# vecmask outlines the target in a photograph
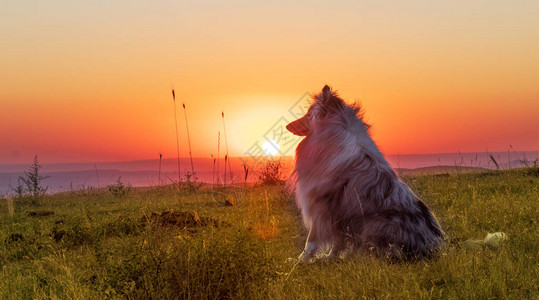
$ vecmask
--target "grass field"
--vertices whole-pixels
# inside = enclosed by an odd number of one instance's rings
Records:
[[[458,173],[416,176],[403,178],[435,213],[448,237],[448,241],[439,257],[427,261],[391,264],[380,258],[356,255],[343,260],[334,260],[296,266],[288,259],[297,257],[302,250],[306,234],[293,198],[277,186],[240,187],[217,190],[203,189],[195,194],[179,193],[167,187],[136,189],[124,197],[116,197],[106,190],[86,190],[45,196],[36,207],[29,199],[0,200],[0,299],[78,299],[129,298],[135,299],[236,298],[306,299],[310,298],[407,299],[539,299],[539,233],[537,219],[539,212],[539,168],[527,168],[518,170]],[[497,251],[486,248],[471,250],[462,245],[465,240],[483,238],[488,232],[504,231],[509,238]],[[160,214],[167,212],[187,212],[184,219]],[[227,200],[236,206],[224,205]]]

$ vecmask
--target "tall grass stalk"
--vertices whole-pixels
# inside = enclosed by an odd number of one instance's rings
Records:
[[[226,187],[226,179],[227,167],[227,163],[228,155],[225,154],[224,161],[225,159],[224,168],[224,182],[223,186]]]
[[[177,118],[175,102],[175,93],[174,89],[172,89],[172,93],[174,106],[174,112],[175,124],[177,143],[177,155],[178,175],[178,191],[180,188],[181,179],[180,156],[179,135],[178,131]]]
[[[159,157],[159,164],[158,179],[158,186],[160,186],[161,182],[161,178],[160,180],[161,174],[162,159],[162,155],[160,152]]]
[[[217,185],[220,186],[220,131],[218,131],[217,148]]]
[[[212,179],[212,189],[214,189],[215,185],[215,172],[216,160],[213,156],[213,154],[211,154],[212,160],[213,158],[213,162]]]
[[[187,116],[185,103],[182,103],[183,109],[184,109],[184,113],[186,125],[187,135],[188,139],[189,153],[192,172],[193,176],[195,175],[194,165],[193,162],[191,146],[190,139],[190,135],[189,131],[188,122]]]
[[[222,112],[223,129],[224,131],[225,138],[226,154],[228,157],[228,166],[230,174],[231,183],[233,184],[233,176],[232,169],[230,163],[230,159],[228,146],[226,129],[225,122],[224,112]],[[225,163],[226,164],[226,160]],[[224,166],[226,167],[226,165]],[[226,171],[225,172],[226,174]]]
[[[249,168],[244,164],[243,166],[244,170],[244,187],[246,187],[246,181],[248,177],[249,172]]]
[[[499,165],[495,158],[494,158],[493,154],[489,153],[489,156],[491,160],[495,165],[498,170],[500,169]]]
[[[98,165],[94,164],[95,171],[96,173],[98,188],[100,187],[99,173],[98,172],[97,166]]]
[[[512,145],[510,143],[508,150],[508,169],[511,169],[511,165],[510,154],[510,150],[512,149]]]

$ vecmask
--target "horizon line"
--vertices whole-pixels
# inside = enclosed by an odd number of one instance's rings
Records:
[[[453,152],[444,152],[422,153],[400,153],[384,154],[384,156],[415,156],[438,155],[461,154],[468,154],[491,153],[511,153],[534,152],[539,152],[539,148],[538,150],[527,150],[487,151]],[[95,161],[68,161],[48,162],[43,163],[49,165],[60,164],[86,164],[121,163],[125,163],[138,162],[159,160],[159,158],[139,158],[141,159],[123,160],[117,160]],[[276,158],[294,158],[296,155],[272,156],[268,156],[266,155],[262,157],[267,159]],[[0,163],[0,165],[9,166],[25,165],[28,163]],[[232,156],[229,158],[247,158],[256,157],[258,156]],[[208,157],[193,157],[193,159],[206,159],[210,160],[214,158]],[[163,160],[172,159],[177,159],[177,155],[172,157],[163,158]],[[180,159],[191,159],[187,156],[183,156],[185,157],[180,157]],[[220,158],[224,159],[224,155]]]

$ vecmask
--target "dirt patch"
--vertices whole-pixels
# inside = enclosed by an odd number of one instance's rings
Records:
[[[161,213],[153,213],[148,217],[144,216],[141,220],[145,223],[151,223],[160,225],[165,226],[177,226],[182,228],[195,227],[200,227],[209,226],[216,227],[224,225],[224,223],[217,220],[211,218],[201,217],[195,212],[185,212],[165,211]]]
[[[27,216],[36,217],[41,217],[45,216],[54,215],[54,211],[29,211],[31,212],[27,212]]]

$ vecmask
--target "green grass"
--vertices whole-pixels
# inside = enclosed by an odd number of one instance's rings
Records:
[[[308,298],[473,299],[537,299],[539,295],[539,236],[537,220],[539,213],[539,169],[530,169],[476,173],[406,177],[405,181],[432,208],[447,234],[449,239],[440,256],[427,261],[390,264],[380,258],[356,255],[342,261],[336,260],[296,266],[287,258],[295,258],[301,252],[306,234],[293,199],[277,187],[259,187],[228,189],[213,193],[209,190],[200,190],[196,195],[176,192],[166,188],[133,189],[126,197],[119,198],[106,191],[86,191],[48,195],[35,207],[28,199],[14,200],[14,214],[10,216],[6,200],[0,200],[0,299],[50,298],[54,299],[153,298],[247,298],[296,299]],[[165,226],[149,220],[152,212],[171,211],[196,212],[202,218],[218,220],[220,225],[195,227]],[[496,251],[488,249],[470,250],[462,246],[461,241],[483,238],[488,232],[504,231],[510,238]],[[55,211],[50,216],[28,216],[29,211]],[[236,206],[224,206],[225,199],[234,202]]]

